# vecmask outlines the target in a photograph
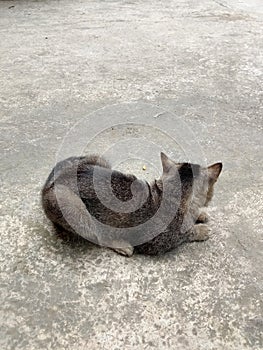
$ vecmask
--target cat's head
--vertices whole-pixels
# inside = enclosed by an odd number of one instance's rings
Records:
[[[207,167],[200,167],[200,171],[199,176],[195,179],[193,189],[193,195],[192,202],[198,207],[207,206],[208,204],[211,200],[213,196],[214,190],[214,186],[221,172],[222,168],[222,164],[223,163],[219,162],[214,164]]]
[[[187,187],[192,189],[192,199],[198,207],[207,206],[211,199],[212,199],[214,186],[221,172],[222,168],[222,163],[219,162],[207,167],[201,167],[200,165],[189,163],[176,163],[173,161],[162,152],[161,155],[161,159],[163,170],[162,180],[171,182],[174,179],[178,179],[178,172],[182,180],[187,185]]]

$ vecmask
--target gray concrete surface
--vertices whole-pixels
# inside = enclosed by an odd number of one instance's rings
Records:
[[[0,349],[215,349],[263,349],[262,340],[263,319],[262,312],[262,250],[262,148],[263,22],[261,1],[214,0],[145,1],[55,1],[0,1],[0,74],[1,154],[1,278]],[[55,154],[69,128],[90,112],[109,103],[140,100],[156,104],[182,117],[195,134],[209,163],[222,159],[224,167],[210,211],[213,233],[211,239],[203,243],[187,245],[160,258],[137,256],[126,259],[109,250],[82,243],[66,244],[54,236],[51,226],[44,217],[39,203],[40,189],[55,160]]]

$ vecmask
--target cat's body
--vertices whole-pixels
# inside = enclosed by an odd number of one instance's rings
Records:
[[[95,243],[108,246],[121,254],[129,256],[135,252],[154,255],[163,253],[177,247],[184,242],[207,239],[209,229],[204,223],[207,219],[205,214],[199,210],[211,200],[213,187],[222,168],[222,164],[218,163],[208,168],[202,168],[198,165],[186,163],[176,164],[162,153],[161,157],[163,168],[163,174],[160,179],[154,181],[150,184],[145,181],[138,180],[134,175],[127,175],[111,169],[107,161],[97,156],[77,157],[71,157],[57,164],[50,174],[42,191],[42,202],[44,210],[47,216],[54,224],[72,233],[77,233],[83,237]],[[98,234],[98,227],[94,222],[94,218],[103,225],[103,233]],[[117,200],[115,207],[113,197]]]

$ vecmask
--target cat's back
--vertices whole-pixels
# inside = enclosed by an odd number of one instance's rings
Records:
[[[108,196],[110,192],[117,198],[122,201],[130,200],[133,196],[132,186],[134,185],[134,181],[136,180],[136,190],[140,192],[144,191],[148,186],[142,181],[138,181],[135,175],[125,174],[116,170],[112,170],[110,165],[104,158],[94,155],[89,156],[81,157],[71,157],[57,163],[51,172],[42,190],[42,197],[51,190],[53,191],[55,185],[63,185],[71,189],[75,193],[81,197],[84,202],[96,199],[96,202],[100,202],[96,192],[99,192],[103,197]]]

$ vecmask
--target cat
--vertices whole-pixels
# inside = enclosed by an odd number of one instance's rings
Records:
[[[222,163],[216,163],[208,167],[202,167],[198,164],[186,163],[176,163],[161,151],[161,160],[163,171],[162,176],[151,183],[137,179],[134,175],[126,174],[112,169],[109,163],[102,157],[95,155],[69,158],[58,163],[51,172],[42,190],[42,205],[46,215],[56,227],[81,236],[99,245],[105,245],[125,256],[131,256],[135,253],[151,255],[162,254],[173,249],[186,242],[203,241],[209,239],[208,215],[200,209],[207,206],[212,198],[214,185],[222,169]]]

